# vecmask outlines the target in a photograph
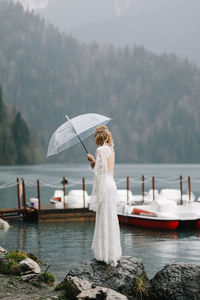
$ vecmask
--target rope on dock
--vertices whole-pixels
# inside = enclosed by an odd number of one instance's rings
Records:
[[[136,180],[135,178],[130,178],[129,180],[132,182],[140,184],[144,182],[145,183],[147,183],[151,181],[153,179],[150,177],[145,177],[144,181],[140,180]]]
[[[49,183],[49,182],[40,181],[41,188],[42,187],[47,187],[51,188],[62,189],[63,185],[59,178],[58,180],[54,180],[54,181]],[[137,176],[133,177],[128,178],[132,183],[137,184],[142,184],[142,183],[146,184],[152,181],[152,177],[148,176],[145,176],[144,180],[140,179],[142,177],[141,176]],[[176,184],[180,183],[180,178],[176,177],[162,178],[156,177],[156,181],[161,183],[170,184]],[[17,181],[9,181],[11,182],[1,184],[0,187],[1,190],[13,187],[17,185]],[[79,185],[82,185],[81,179],[80,181],[72,180],[68,179],[67,182],[66,187],[81,186]],[[27,186],[28,187],[32,187],[37,186],[37,182],[35,181],[26,180],[25,182]],[[115,179],[115,181],[117,185],[119,185],[125,182],[126,182],[126,178],[119,178]],[[200,179],[191,177],[191,181],[194,183],[200,183]],[[93,184],[93,180],[87,180],[86,183],[87,185],[91,185]],[[188,179],[188,177],[184,177],[186,178],[182,178],[182,182],[186,182]]]
[[[172,184],[180,183],[180,179],[174,180],[175,181],[170,180],[160,179],[161,178],[156,178],[156,181],[163,183]],[[188,180],[189,179],[186,178],[182,179],[182,182],[184,182]]]
[[[126,181],[126,178],[122,178],[124,179],[116,179],[115,181],[117,185],[122,183]]]

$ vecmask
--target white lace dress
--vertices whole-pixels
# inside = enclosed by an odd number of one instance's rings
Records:
[[[108,264],[115,266],[120,259],[122,254],[120,240],[120,232],[118,218],[117,216],[116,203],[118,196],[116,185],[114,181],[113,174],[109,173],[108,170],[107,160],[111,154],[113,150],[112,148],[105,144],[97,148],[96,153],[96,163],[94,169],[94,182],[93,189],[90,201],[90,209],[96,211],[96,217],[94,234],[93,239],[92,248],[95,258],[99,261],[103,261]]]

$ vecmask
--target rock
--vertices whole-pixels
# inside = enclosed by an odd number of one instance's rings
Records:
[[[9,229],[10,225],[8,224],[9,223],[4,220],[0,218],[0,229],[2,229],[6,231]]]
[[[92,283],[96,286],[101,286],[112,289],[122,294],[127,296],[128,299],[136,299],[136,291],[134,288],[134,283],[136,282],[136,278],[139,277],[144,278],[148,284],[149,281],[145,272],[143,264],[141,259],[139,259],[132,257],[122,257],[117,267],[113,267],[104,263],[96,261],[95,259],[87,263],[73,268],[68,274],[64,280],[64,283],[68,276],[76,276],[82,279],[87,280]]]
[[[0,263],[4,263],[5,261],[6,259],[7,261],[7,254],[8,254],[7,250],[6,250],[2,247],[0,247]]]
[[[2,254],[6,255],[8,254],[7,250],[0,246],[0,253],[4,253]]]
[[[30,273],[32,274],[23,275],[22,274],[21,279],[26,282],[30,281],[34,279],[37,279],[38,277],[38,275],[34,273]]]
[[[83,291],[88,290],[92,288],[92,284],[88,281],[84,279],[79,278],[76,276],[68,276],[64,279],[63,284],[64,282],[66,296],[70,298],[71,299],[73,299],[79,294]]]
[[[170,299],[173,300],[196,300],[200,299],[200,265],[185,263],[172,263],[167,265],[160,271],[159,271],[151,281],[151,286],[149,291],[150,299],[155,300],[159,299],[166,300]]]
[[[20,260],[19,266],[20,274],[27,274],[31,273],[40,274],[41,272],[41,270],[38,264],[33,260],[29,258],[27,258],[25,259],[21,261]]]
[[[78,300],[102,300],[127,300],[127,297],[111,289],[98,286],[95,288],[91,289],[81,292],[77,297]]]

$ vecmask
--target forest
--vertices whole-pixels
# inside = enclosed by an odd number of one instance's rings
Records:
[[[3,96],[2,89],[0,86],[0,165],[20,165],[33,164],[39,162],[41,159],[42,155],[40,147],[38,147],[37,139],[34,134],[34,133],[28,126],[26,122],[21,115],[20,111],[15,112],[10,109],[5,105],[3,101]]]
[[[138,46],[128,47],[114,47],[110,45],[100,45],[96,43],[82,44],[71,36],[60,32],[54,26],[46,24],[44,20],[33,12],[25,12],[21,5],[1,1],[0,6],[0,83],[3,89],[5,102],[7,106],[17,112],[21,112],[29,127],[34,129],[34,134],[38,136],[37,145],[36,158],[32,161],[28,158],[27,163],[38,161],[43,162],[86,162],[86,158],[79,145],[55,157],[46,160],[45,157],[50,136],[58,126],[64,122],[66,113],[71,117],[81,114],[91,112],[103,114],[113,119],[109,126],[114,138],[116,154],[116,162],[121,163],[199,163],[200,127],[200,71],[196,66],[189,63],[187,59],[183,60],[172,54],[156,55]],[[95,148],[94,141],[90,138],[85,141],[91,153]],[[15,138],[8,132],[9,145],[15,143]],[[24,132],[24,145],[29,143]],[[14,148],[8,146],[9,156]],[[43,156],[41,159],[40,146],[43,152]],[[20,156],[15,162],[21,163]],[[1,122],[0,130],[3,131]],[[5,162],[1,160],[1,164]]]

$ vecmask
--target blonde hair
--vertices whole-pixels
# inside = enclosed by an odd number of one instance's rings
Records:
[[[107,126],[103,125],[99,126],[98,126],[95,131],[94,135],[96,143],[98,146],[102,146],[105,143],[109,145],[109,146],[113,146],[113,139],[111,134],[110,131],[109,131]]]

